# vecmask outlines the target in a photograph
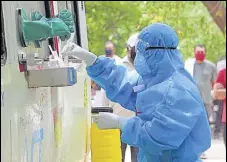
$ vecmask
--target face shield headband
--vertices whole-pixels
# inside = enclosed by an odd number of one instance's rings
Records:
[[[173,50],[177,48],[175,47],[149,47],[145,48],[145,51],[153,49],[169,49]]]

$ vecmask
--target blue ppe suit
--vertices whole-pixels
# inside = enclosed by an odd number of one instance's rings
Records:
[[[111,101],[119,103],[122,107],[136,112],[137,116],[128,119],[128,120],[122,131],[121,141],[125,143],[139,148],[138,161],[141,162],[200,162],[200,158],[201,153],[208,149],[211,144],[211,139],[210,130],[204,105],[198,89],[194,81],[190,75],[185,69],[180,52],[176,49],[152,49],[146,50],[147,47],[178,47],[178,37],[176,33],[170,26],[159,23],[155,23],[143,29],[140,34],[136,47],[136,56],[134,64],[137,72],[129,72],[122,66],[117,66],[112,58],[98,57],[96,61],[93,65],[87,67],[87,71],[89,76],[106,91],[107,96]],[[143,84],[146,88],[138,92],[133,91],[133,87]]]

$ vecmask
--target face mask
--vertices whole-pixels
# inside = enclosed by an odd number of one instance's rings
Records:
[[[204,61],[205,57],[205,53],[203,51],[199,51],[195,53],[195,57],[197,61]]]
[[[106,56],[110,56],[112,54],[112,50],[110,49],[105,49],[105,52]]]
[[[134,64],[135,70],[136,68],[137,73],[143,76],[151,74],[151,72],[149,66],[148,66],[144,57],[142,54],[137,53],[135,57]]]

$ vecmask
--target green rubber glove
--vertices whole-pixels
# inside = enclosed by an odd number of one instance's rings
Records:
[[[61,11],[56,17],[48,19],[45,17],[38,11],[32,13],[32,21],[28,20],[24,10],[22,10],[22,15],[21,13],[22,19],[22,29],[25,42],[34,41],[38,41],[45,40],[49,38],[53,38],[55,36],[59,36],[62,41],[69,39],[71,35],[74,31],[74,24],[73,20],[72,15],[69,11],[65,10]]]

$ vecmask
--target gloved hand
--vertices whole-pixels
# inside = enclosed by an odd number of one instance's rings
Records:
[[[68,10],[62,10],[57,16],[52,18],[48,18],[48,19],[38,11],[32,12],[31,19],[32,17],[32,21],[28,21],[26,15],[24,15],[24,29],[26,37],[28,41],[35,41],[54,37],[55,36],[59,36],[62,41],[67,40],[70,38],[72,32],[73,33],[75,31],[74,27],[74,23],[72,15]]]
[[[122,130],[127,122],[128,119],[124,117],[121,117],[112,113],[106,113],[102,112],[96,117],[94,117],[94,122],[96,122],[99,129],[120,129]]]
[[[73,33],[75,31],[73,18],[71,13],[67,10],[64,10],[60,12],[56,17],[60,19],[68,26],[70,33]],[[68,35],[60,36],[60,38],[63,42],[64,41],[69,39],[71,35],[72,34],[66,34]]]
[[[62,20],[68,27],[70,31],[70,33],[73,33],[75,31],[73,18],[71,13],[67,10],[64,10],[60,12],[56,17]]]
[[[84,60],[88,67],[89,66],[91,65],[96,61],[97,57],[96,55],[82,48],[74,43],[67,43],[63,48],[61,53],[62,53],[63,56],[75,56],[83,60]]]

